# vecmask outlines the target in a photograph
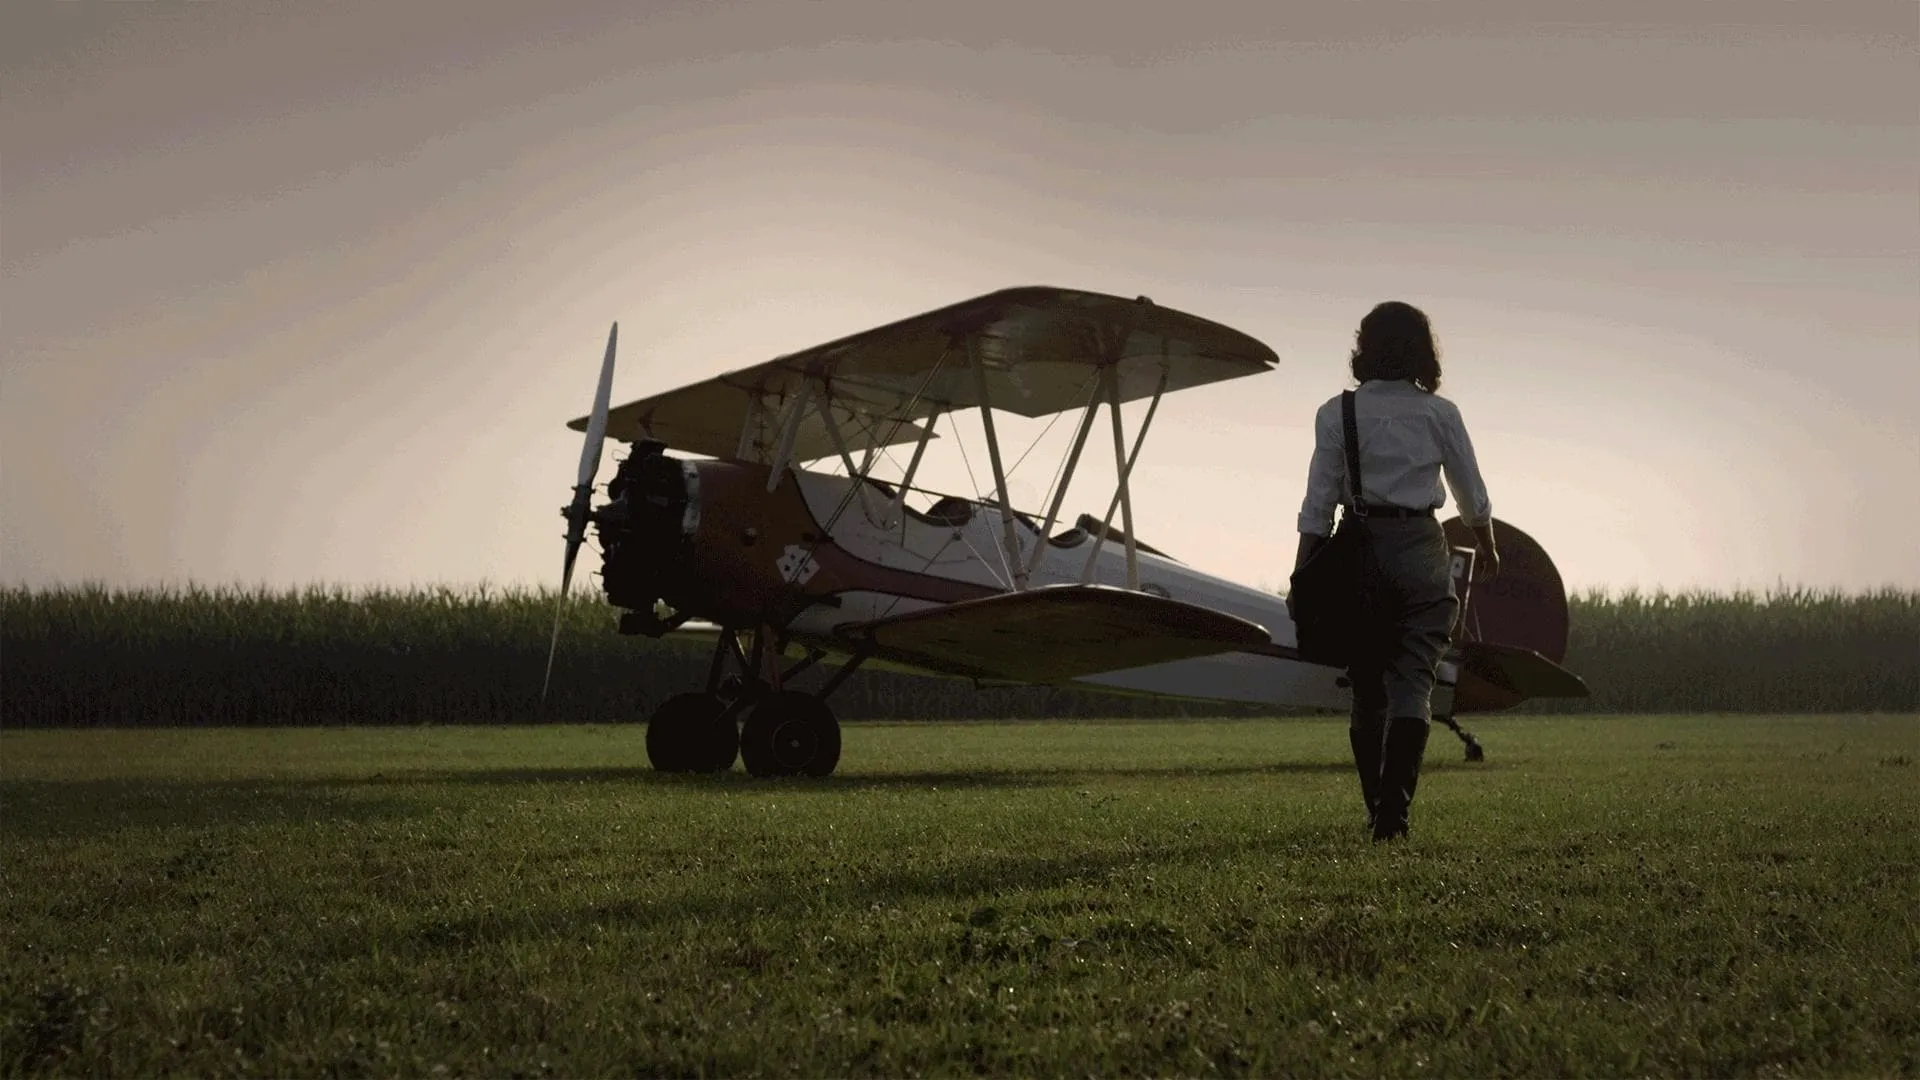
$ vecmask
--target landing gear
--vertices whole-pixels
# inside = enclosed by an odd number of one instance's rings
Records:
[[[1483,748],[1472,733],[1464,730],[1451,715],[1435,715],[1433,720],[1451,729],[1463,742],[1465,749],[1465,761],[1470,762],[1482,762],[1485,757]]]
[[[782,688],[786,681],[820,660],[823,654],[810,650],[808,657],[782,671],[779,665],[780,646],[769,647],[771,634],[764,629],[754,634],[751,650],[743,650],[736,631],[722,631],[716,644],[705,692],[674,695],[661,704],[648,720],[647,745],[649,759],[657,771],[680,773],[722,772],[731,769],[737,757],[755,777],[828,776],[835,770],[841,753],[841,728],[825,700],[858,666],[857,658],[832,675],[816,694]]]
[[[683,693],[669,698],[656,709],[648,721],[646,742],[649,759],[657,771],[675,773],[707,773],[725,771],[732,767],[739,750],[739,738],[732,711],[716,696],[704,693]]]
[[[755,777],[804,776],[825,777],[833,772],[841,753],[841,735],[839,725],[828,706],[816,696],[792,691],[775,691],[762,696],[747,711],[740,738],[740,755],[748,772]]]

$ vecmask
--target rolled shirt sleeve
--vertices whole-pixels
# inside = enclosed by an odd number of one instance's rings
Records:
[[[1467,525],[1476,526],[1490,524],[1493,515],[1490,498],[1481,474],[1469,435],[1457,406],[1449,401],[1439,413],[1443,469],[1447,483],[1452,492],[1458,513]]]
[[[1299,533],[1324,537],[1331,535],[1335,508],[1345,483],[1345,466],[1342,428],[1338,418],[1337,397],[1319,410],[1315,419],[1315,447],[1309,464],[1306,491],[1298,517],[1297,528]]]

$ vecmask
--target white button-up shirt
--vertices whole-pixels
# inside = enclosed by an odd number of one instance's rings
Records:
[[[1357,388],[1355,406],[1363,497],[1369,506],[1390,506],[1417,509],[1443,506],[1442,473],[1465,522],[1471,526],[1490,523],[1493,510],[1458,406],[1440,395],[1427,393],[1405,380],[1368,380]],[[1309,466],[1306,492],[1298,518],[1299,533],[1330,536],[1336,504],[1348,503],[1341,397],[1337,394],[1320,407],[1315,418],[1316,445]]]

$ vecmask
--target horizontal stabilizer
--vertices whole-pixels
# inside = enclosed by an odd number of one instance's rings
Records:
[[[839,628],[853,646],[874,656],[941,672],[982,679],[1042,683],[1267,645],[1272,638],[1265,628],[1229,614],[1146,593],[1105,586],[1062,585],[996,595]]]
[[[1539,697],[1587,697],[1591,693],[1582,679],[1536,651],[1515,646],[1472,641],[1461,644],[1461,666],[1465,672],[1501,691],[1517,696],[1520,700]]]

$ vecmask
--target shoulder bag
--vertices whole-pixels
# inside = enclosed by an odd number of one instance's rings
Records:
[[[1335,667],[1347,667],[1356,655],[1365,620],[1365,590],[1374,570],[1372,545],[1366,530],[1367,507],[1363,499],[1353,390],[1341,394],[1347,480],[1352,508],[1344,514],[1332,537],[1291,575],[1287,606],[1294,623],[1297,646],[1303,661]]]

